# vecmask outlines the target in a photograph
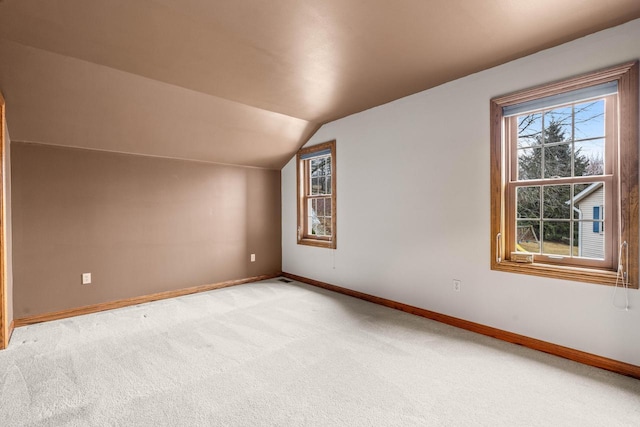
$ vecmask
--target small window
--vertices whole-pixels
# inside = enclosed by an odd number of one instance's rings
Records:
[[[301,244],[331,248],[336,248],[336,168],[335,141],[329,142],[300,149],[297,155],[298,219],[297,242]]]
[[[633,63],[498,98],[491,100],[491,127],[492,269],[596,283],[615,284],[619,264],[624,264],[622,272],[633,287],[637,287],[638,255],[638,231],[637,210],[638,196],[638,65]]]

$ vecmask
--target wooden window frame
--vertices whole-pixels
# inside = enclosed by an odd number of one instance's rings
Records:
[[[628,278],[629,287],[638,289],[638,248],[639,244],[638,221],[638,60],[592,73],[494,98],[490,101],[491,173],[491,269],[495,270],[592,283],[610,285],[621,284],[617,276],[619,261],[626,261],[626,254],[618,261],[619,242],[627,242],[628,264],[622,267]],[[577,181],[593,182],[609,180],[609,194],[615,192],[620,195],[609,201],[612,211],[611,230],[618,230],[616,221],[619,217],[621,232],[618,243],[614,237],[615,247],[607,249],[610,255],[606,267],[600,263],[578,262],[571,265],[555,264],[552,259],[541,261],[539,256],[534,263],[518,263],[510,259],[510,244],[514,231],[509,225],[515,221],[515,205],[509,191],[513,158],[508,158],[512,150],[507,145],[506,134],[514,124],[503,117],[503,108],[508,106],[614,81],[618,84],[617,106],[619,125],[614,127],[617,131],[614,144],[618,161],[612,178],[602,177],[598,179],[591,177],[578,178]]]
[[[575,176],[551,179],[542,177],[538,179],[518,180],[518,160],[517,151],[508,146],[509,154],[508,164],[504,164],[506,177],[505,184],[506,216],[507,220],[504,227],[506,237],[503,242],[505,254],[510,254],[517,251],[515,239],[511,238],[516,234],[516,189],[521,187],[559,185],[567,185],[585,183],[601,183],[605,188],[605,196],[606,216],[611,230],[617,230],[618,216],[617,206],[612,195],[618,193],[617,182],[614,178],[617,168],[617,127],[617,95],[611,95],[598,98],[606,100],[606,108],[605,139],[609,142],[605,143],[605,156],[604,175]],[[611,268],[614,264],[614,252],[618,245],[618,237],[616,232],[605,236],[605,255],[603,260],[584,258],[551,257],[543,254],[534,254],[535,260],[548,264],[567,265],[577,267]],[[518,125],[518,115],[504,119],[505,135],[509,135],[508,140],[504,142],[505,146],[513,141],[517,141]]]
[[[6,106],[4,98],[0,92],[0,350],[7,349],[13,327],[13,323],[8,320],[8,306],[13,302],[8,301],[7,288],[7,245],[5,232],[6,230],[6,217],[5,213],[6,197],[4,190],[6,181],[5,158],[9,155],[7,152],[7,141],[5,140],[6,130],[6,119],[5,110]]]
[[[336,219],[337,215],[336,202],[336,194],[337,182],[336,173],[337,169],[336,164],[336,142],[335,140],[303,148],[299,150],[296,157],[297,173],[297,244],[335,249],[337,248],[336,229]],[[308,160],[303,160],[302,156],[326,150],[330,150],[331,162],[331,194],[328,198],[331,203],[331,236],[316,236],[308,233],[305,225],[308,214],[308,200],[312,197],[309,193],[309,175]]]

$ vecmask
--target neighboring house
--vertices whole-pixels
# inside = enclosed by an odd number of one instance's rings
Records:
[[[604,222],[597,222],[604,219],[604,191],[602,183],[594,183],[574,197],[574,210],[579,214],[579,219],[584,220],[579,222],[578,238],[579,256],[583,257],[604,259]]]

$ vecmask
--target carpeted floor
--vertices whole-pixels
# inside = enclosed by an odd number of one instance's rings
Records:
[[[640,426],[640,381],[541,353],[338,294],[294,282],[289,284],[272,280],[15,329],[9,349],[0,353],[0,424],[4,426],[443,426],[477,425],[500,426]]]

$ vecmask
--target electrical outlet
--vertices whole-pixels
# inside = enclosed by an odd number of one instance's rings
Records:
[[[460,292],[461,288],[461,280],[453,279],[453,290],[457,292]]]
[[[83,273],[82,276],[82,284],[84,285],[91,284],[92,280],[91,275],[91,273]]]
[[[256,256],[255,254],[251,254],[250,259],[251,262],[255,262],[256,260]]]

